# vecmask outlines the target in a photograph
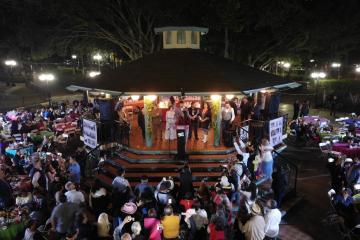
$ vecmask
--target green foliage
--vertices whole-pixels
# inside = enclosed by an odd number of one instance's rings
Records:
[[[214,130],[214,146],[218,146],[220,145],[221,133],[221,97],[220,99],[212,100],[211,104],[212,122],[212,126]]]
[[[146,145],[149,147],[153,146],[152,145],[152,116],[151,112],[154,106],[154,104],[153,100],[150,99],[145,96],[144,99],[144,109],[145,123],[146,141]]]

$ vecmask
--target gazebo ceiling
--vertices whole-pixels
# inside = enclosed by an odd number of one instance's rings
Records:
[[[280,88],[292,86],[297,83],[242,64],[197,50],[185,49],[174,49],[170,50],[163,50],[126,64],[115,70],[109,70],[94,78],[85,80],[80,84],[69,86],[69,89],[98,89],[124,93],[177,93],[182,90],[186,93],[205,93],[246,92],[271,87]]]

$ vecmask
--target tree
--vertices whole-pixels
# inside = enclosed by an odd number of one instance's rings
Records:
[[[74,45],[87,41],[87,45],[93,42],[102,42],[106,44],[110,44],[117,47],[125,54],[128,59],[133,60],[140,58],[145,54],[153,53],[157,44],[155,35],[153,30],[155,26],[154,23],[153,4],[138,0],[105,0],[93,2],[81,1],[77,2],[77,6],[71,13],[64,12],[65,19],[58,26],[57,39],[60,39],[59,43],[66,45]]]

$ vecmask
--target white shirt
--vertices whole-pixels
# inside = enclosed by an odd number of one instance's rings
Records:
[[[273,160],[272,151],[273,151],[273,147],[269,145],[262,145],[261,144],[260,149],[262,152],[263,161],[265,162],[269,162]]]
[[[239,144],[236,142],[234,142],[234,146],[238,154],[242,155],[243,156],[243,160],[242,160],[247,167],[248,160],[250,156],[250,153],[245,152],[244,153],[241,149],[242,148],[245,148],[245,144],[244,144],[241,139],[240,142],[241,148],[240,148]]]
[[[235,117],[234,109],[231,106],[229,109],[225,108],[223,108],[222,113],[222,119],[226,121],[230,121],[231,124],[234,121]]]
[[[279,225],[281,221],[281,212],[277,209],[271,209],[265,216],[265,233],[267,237],[274,238],[278,236],[279,230]]]
[[[197,211],[193,208],[188,209],[185,213],[185,220],[184,220],[187,224],[190,229],[190,225],[191,225],[189,220],[191,216],[196,215],[194,214],[198,214],[202,217],[207,218],[207,213],[204,209],[200,209],[196,212]]]
[[[75,189],[73,190],[67,191],[65,194],[67,198],[67,202],[70,202],[78,204],[85,202],[85,199],[83,193],[79,191],[76,191]]]
[[[245,225],[242,225],[241,220],[239,223],[239,227],[241,231],[245,234],[245,239],[248,240],[263,240],[265,237],[265,233],[264,229],[265,225],[264,219],[262,216],[256,215],[249,218],[251,219],[247,221]]]

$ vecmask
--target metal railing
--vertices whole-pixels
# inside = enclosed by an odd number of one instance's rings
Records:
[[[285,197],[296,197],[297,195],[297,185],[298,173],[298,169],[297,165],[287,158],[280,153],[274,150],[276,157],[280,157],[280,159],[276,158],[276,162],[278,169],[279,170],[283,171],[287,180],[287,186],[286,190]]]
[[[237,136],[241,138],[244,141],[250,141],[253,145],[255,150],[257,149],[260,141],[263,137],[267,137],[269,133],[268,134],[269,126],[269,121],[251,120],[247,120],[236,126],[236,132]],[[276,150],[274,150],[275,158],[275,162],[277,166],[278,170],[281,170],[287,180],[287,184],[285,196],[287,198],[292,197],[296,197],[297,193],[297,189],[298,169],[297,165],[295,164]],[[281,116],[284,118],[283,129],[283,133],[287,133],[287,126],[288,116],[289,115],[285,114]],[[246,134],[241,134],[241,132],[247,133],[248,139],[245,138]]]

